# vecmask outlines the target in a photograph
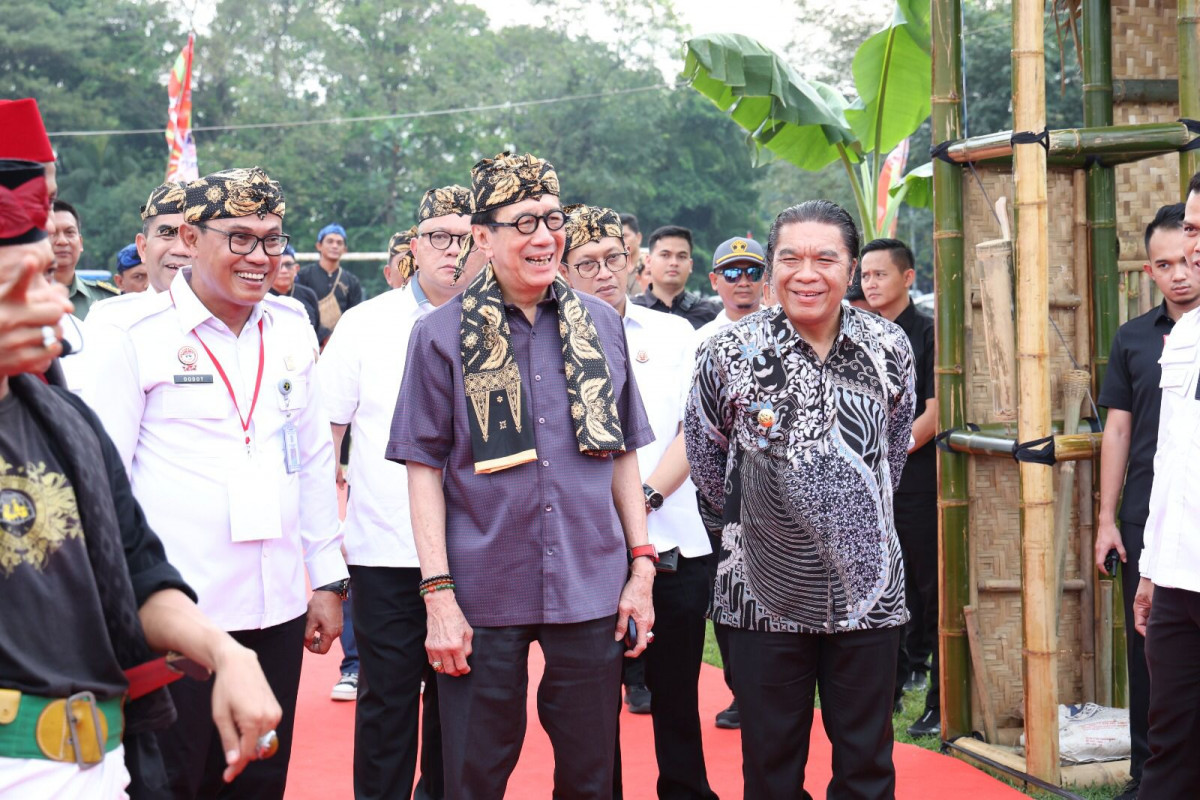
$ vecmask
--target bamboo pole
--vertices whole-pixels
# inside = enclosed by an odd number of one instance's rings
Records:
[[[967,629],[969,649],[972,661],[974,683],[982,714],[983,726],[986,741],[995,743],[997,739],[997,728],[994,705],[985,680],[987,674],[978,622],[975,615],[975,607],[971,605],[963,608]]]
[[[945,445],[951,452],[982,456],[1013,458],[1018,440],[1012,437],[981,431],[956,430],[944,438]],[[1072,434],[1054,434],[1053,439],[1053,452],[1056,463],[1068,463],[1076,461],[1096,459],[1100,453],[1102,434],[1089,432]]]
[[[1178,151],[1193,139],[1193,135],[1182,122],[1170,122],[1051,130],[1049,134],[1048,162],[1060,166],[1083,166],[1091,159],[1097,159],[1104,163],[1124,163]],[[1011,158],[1013,151],[1011,140],[1012,131],[1003,131],[956,141],[949,146],[945,156],[956,163],[993,161]],[[1102,95],[1098,95],[1092,102],[1098,102]]]
[[[1060,466],[1055,519],[1054,546],[1056,555],[1055,588],[1054,594],[1055,606],[1056,635],[1061,632],[1062,606],[1062,590],[1066,575],[1066,567],[1070,538],[1072,510],[1076,506],[1075,497],[1076,466],[1074,461],[1067,461]],[[1089,388],[1090,372],[1070,369],[1061,379],[1063,402],[1064,425],[1067,430],[1077,429],[1082,403]],[[1086,562],[1080,564],[1081,571],[1086,569]]]
[[[1113,706],[1113,653],[1114,633],[1113,629],[1114,605],[1113,590],[1115,581],[1111,578],[1100,580],[1098,584],[1097,665],[1097,703],[1107,706]]]
[[[1179,85],[1179,114],[1181,118],[1200,119],[1200,0],[1178,0],[1178,35]],[[1200,170],[1200,151],[1180,152],[1180,198],[1186,198],[1189,179]]]
[[[964,455],[939,451],[939,635],[941,682],[942,738],[950,739],[970,733],[970,659],[963,612],[970,595],[970,568],[968,556],[968,458]],[[967,308],[964,275],[962,182],[959,168],[938,159],[934,164],[933,180],[936,316],[936,366],[939,427],[943,430],[964,426],[966,418],[964,314]],[[961,58],[962,50],[962,0],[931,0],[932,88],[932,135],[935,141],[948,141],[962,136]]]
[[[1022,548],[1025,729],[1028,772],[1054,785],[1059,781],[1057,702],[1057,645],[1053,615],[1055,579],[1053,472],[1042,464],[1020,464]],[[1046,150],[1037,143],[1014,146],[1014,179],[1017,226],[1016,246],[1017,302],[1017,356],[1020,393],[1017,431],[1026,442],[1049,434],[1051,414],[1048,344],[1049,265]],[[1045,126],[1044,0],[1013,0],[1013,122],[1015,131],[1041,131]]]
[[[1094,536],[1093,473],[1096,463],[1089,466],[1079,471],[1078,514],[1079,521],[1076,541],[1083,585],[1080,597],[1080,620],[1081,630],[1080,655],[1083,702],[1095,702],[1095,584],[1098,574],[1091,568]],[[1089,264],[1086,207],[1086,175],[1081,169],[1073,172],[1074,247],[1073,268],[1075,288],[1082,300],[1074,311],[1075,331],[1074,364],[1089,369],[1092,349],[1090,317]]]
[[[1116,221],[1116,196],[1115,173],[1112,167],[1094,163],[1087,169],[1087,211],[1090,234],[1089,241],[1092,270],[1093,344],[1093,394],[1097,397],[1106,373],[1111,344],[1121,320],[1120,283]],[[1111,4],[1106,0],[1083,0],[1081,17],[1082,37],[1082,62],[1085,86],[1112,86]],[[1124,661],[1124,641],[1111,630],[1113,619],[1110,606],[1107,618],[1099,607],[1097,656],[1099,671],[1097,693],[1112,702],[1115,697],[1124,697],[1123,687],[1099,685],[1105,679],[1111,680],[1116,660]],[[1111,93],[1093,90],[1084,95],[1084,124],[1088,127],[1112,126],[1113,120]],[[1108,648],[1108,654],[1099,651],[1101,633]],[[1098,465],[1094,466],[1093,481],[1098,480]],[[1102,663],[1106,655],[1112,658],[1109,663]],[[1103,625],[1111,626],[1109,631],[1100,630]]]

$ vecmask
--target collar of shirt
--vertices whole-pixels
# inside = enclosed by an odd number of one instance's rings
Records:
[[[915,322],[918,313],[915,306],[910,297],[910,302],[894,321],[894,323],[904,329],[907,333]]]
[[[1157,308],[1157,313],[1154,317],[1153,323],[1156,327],[1163,324],[1174,327],[1175,320],[1172,320],[1169,314],[1166,301],[1164,300]]]
[[[791,349],[796,349],[807,358],[819,361],[814,348],[794,327],[781,306],[776,306],[768,319],[771,332],[776,345],[777,352],[781,355]],[[870,313],[861,311],[852,307],[843,305],[839,310],[839,328],[827,355],[826,360],[837,351],[843,338],[852,337],[850,327],[853,314]]]
[[[411,289],[411,293],[418,306],[427,312],[433,309],[433,305],[420,285],[419,276],[415,275],[408,285]]]
[[[188,280],[191,274],[191,268],[180,269],[173,280],[170,289],[172,301],[177,311],[177,317],[182,333],[189,333],[210,320],[228,330],[227,326],[215,317],[194,292]],[[254,304],[243,330],[258,324],[258,320],[264,315],[263,303]]]

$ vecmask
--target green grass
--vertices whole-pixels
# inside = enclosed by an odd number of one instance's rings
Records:
[[[905,693],[903,713],[894,715],[893,722],[895,741],[920,747],[933,751],[939,751],[941,743],[939,737],[931,736],[916,738],[908,735],[906,729],[924,712],[924,690]],[[712,623],[708,622],[703,653],[703,662],[721,668],[722,660],[714,636]],[[1070,790],[1087,800],[1113,800],[1122,788],[1114,785],[1087,789],[1078,788]],[[1002,781],[1018,789],[1028,796],[1048,800],[1057,800],[1057,796],[1026,787],[1023,783],[1009,778],[997,776]],[[819,708],[819,697],[816,704]]]

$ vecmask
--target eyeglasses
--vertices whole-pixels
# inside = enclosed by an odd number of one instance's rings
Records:
[[[468,234],[454,234],[444,231],[439,230],[426,233],[420,235],[427,237],[431,246],[439,250],[445,250],[449,248],[452,242],[461,247],[462,239]]]
[[[598,273],[601,263],[612,273],[621,272],[627,268],[629,254],[626,250],[609,254],[600,261],[592,259],[581,261],[571,266],[576,270],[581,277],[590,278]]]
[[[764,271],[764,267],[760,265],[754,265],[750,266],[730,266],[713,271],[722,274],[726,282],[732,284],[736,284],[741,278],[743,274],[747,276],[751,282],[756,283],[763,279]]]
[[[203,223],[192,223],[195,227],[222,235],[227,238],[230,251],[238,255],[250,255],[261,242],[265,256],[281,256],[288,245],[291,236],[283,234],[272,234],[262,238],[246,232],[239,232],[229,233],[209,226]]]
[[[510,223],[500,222],[491,222],[487,224],[491,227],[509,227],[514,228],[523,235],[533,234],[537,229],[539,223],[544,221],[548,231],[558,231],[565,225],[566,215],[560,210],[553,210],[543,215],[523,214],[517,217],[515,221]]]

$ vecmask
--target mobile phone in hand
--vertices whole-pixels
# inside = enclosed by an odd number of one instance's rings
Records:
[[[1114,548],[1107,553],[1104,563],[1105,568],[1109,576],[1114,576],[1119,562],[1119,552]]]

